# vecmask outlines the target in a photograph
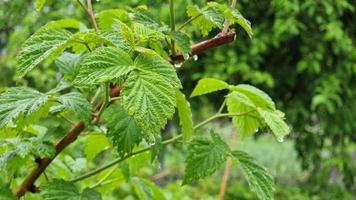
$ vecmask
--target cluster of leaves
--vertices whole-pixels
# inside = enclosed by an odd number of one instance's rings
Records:
[[[182,128],[182,136],[187,146],[186,170],[184,184],[190,183],[213,173],[220,168],[229,156],[237,160],[251,188],[262,199],[273,199],[273,180],[264,168],[260,166],[245,152],[231,150],[218,134],[212,132],[211,139],[193,136],[195,131],[200,125],[193,126],[192,113],[189,103],[181,91],[182,86],[174,66],[167,61],[173,47],[176,43],[180,52],[189,55],[190,37],[181,31],[170,31],[163,23],[155,20],[147,10],[140,7],[131,11],[117,9],[105,10],[97,14],[99,30],[91,30],[80,22],[73,19],[53,21],[40,28],[24,43],[18,55],[17,78],[21,79],[44,62],[55,61],[58,68],[60,83],[53,89],[45,93],[28,87],[14,87],[5,89],[0,95],[0,130],[11,135],[2,140],[1,159],[0,166],[7,165],[12,157],[29,158],[54,158],[58,152],[52,146],[52,141],[46,139],[45,134],[33,138],[26,135],[26,131],[49,115],[71,121],[82,121],[88,130],[99,129],[100,135],[91,139],[84,147],[88,160],[92,160],[111,144],[101,136],[108,136],[120,159],[131,157],[135,149],[144,146],[151,151],[154,159],[163,142],[161,140],[161,131],[173,116],[177,108]],[[283,118],[283,113],[276,109],[274,103],[267,94],[250,85],[231,85],[219,80],[209,78],[200,80],[191,97],[225,89],[230,90],[225,100],[229,113],[217,113],[210,121],[218,117],[229,116],[243,137],[256,133],[259,128],[268,127],[280,142],[290,131]],[[231,25],[237,23],[245,29],[250,36],[252,35],[250,24],[237,10],[221,4],[211,3],[201,9],[195,6],[188,6],[187,12],[194,24],[206,35],[216,27],[221,29],[224,19],[228,19]],[[101,199],[101,195],[90,187],[81,191],[73,183],[55,178],[50,182],[42,185],[41,196],[45,199]],[[133,177],[129,179],[139,199],[164,199],[165,197],[154,184],[144,179]],[[112,99],[109,93],[110,85],[121,85],[120,98]],[[37,9],[41,9],[46,1],[36,1]],[[92,109],[95,104],[101,105],[99,109]],[[102,93],[103,104],[97,98]],[[97,93],[92,96],[91,91],[97,88]]]

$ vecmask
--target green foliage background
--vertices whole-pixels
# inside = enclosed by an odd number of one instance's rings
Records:
[[[257,137],[257,145],[252,148],[248,141],[242,144],[242,148],[251,148],[262,162],[265,155],[258,154],[264,147],[274,156],[271,161],[265,160],[267,166],[276,170],[278,190],[276,199],[346,199],[356,195],[356,113],[356,0],[320,0],[239,0],[238,7],[252,24],[254,35],[251,41],[241,28],[237,28],[237,41],[231,44],[199,55],[198,62],[192,61],[187,62],[179,70],[183,85],[189,93],[198,80],[204,77],[212,77],[224,80],[232,84],[250,83],[266,91],[286,113],[286,117],[294,129],[287,142],[281,148],[266,137]],[[48,0],[41,12],[35,11],[33,1],[14,0],[10,1],[2,0],[0,6],[0,89],[16,85],[14,77],[16,64],[15,57],[21,44],[37,29],[48,22],[66,17],[78,18],[85,22],[86,16],[75,2],[67,0],[63,1]],[[110,8],[123,8],[146,4],[155,15],[169,24],[169,11],[167,1],[140,0],[126,1],[102,0],[94,3],[94,9],[98,11]],[[20,80],[22,84],[34,87],[41,91],[47,91],[57,85],[58,75],[52,64],[44,63],[41,67],[29,73],[28,78]],[[206,199],[217,193],[220,173],[209,180],[200,182],[196,187],[185,187],[181,194],[172,193],[177,196],[187,194]],[[254,199],[255,197],[245,189],[246,185],[233,175],[227,193],[227,199]],[[194,101],[192,107],[203,116],[218,106],[213,96]],[[176,5],[176,22],[184,22],[187,18],[185,11],[187,5],[192,3],[204,5],[205,1],[177,0]],[[168,191],[180,190],[178,185],[173,183],[165,184],[168,180],[162,181]],[[166,162],[173,166],[179,153],[172,149],[171,156]],[[288,160],[278,166],[272,166],[278,156],[285,156]],[[192,28],[193,40],[198,41],[203,37],[198,30]],[[211,106],[199,107],[204,102]],[[281,169],[285,169],[284,174],[278,173]],[[54,124],[61,130],[65,128]],[[216,191],[204,193],[204,191]]]

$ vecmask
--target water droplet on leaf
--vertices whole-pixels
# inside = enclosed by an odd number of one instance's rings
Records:
[[[182,66],[182,64],[180,63],[176,63],[175,65],[174,63],[175,68],[181,68]]]
[[[194,61],[197,61],[198,60],[198,56],[196,55],[193,56]]]

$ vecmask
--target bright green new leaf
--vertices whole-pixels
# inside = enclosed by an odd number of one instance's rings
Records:
[[[242,16],[242,15],[236,8],[232,8],[226,4],[221,4],[214,2],[208,2],[208,7],[215,8],[219,9],[228,20],[229,18],[230,25],[232,25],[236,23],[240,25],[246,32],[251,39],[253,35],[253,34],[250,22]]]
[[[162,192],[160,190],[155,184],[148,180],[136,177],[132,177],[134,178],[131,178],[131,183],[132,183],[137,196],[141,200],[164,200],[166,199]]]
[[[258,108],[260,109],[257,109],[260,115],[264,120],[268,126],[270,128],[277,139],[278,141],[282,142],[287,134],[289,134],[290,130],[288,126],[283,119],[282,115],[281,117],[281,112],[277,110],[276,111],[272,111],[263,109]]]
[[[55,179],[53,180],[42,187],[41,188],[41,194],[44,200],[102,200],[101,195],[94,190],[90,189],[86,189],[81,193],[76,186],[72,183],[64,181],[64,180]]]
[[[268,174],[267,170],[259,165],[258,165],[252,157],[246,153],[242,151],[233,151],[232,154],[234,159],[238,161],[238,165],[242,171],[249,185],[251,190],[256,193],[259,198],[263,200],[274,200],[273,193],[275,189],[274,188],[274,184],[272,176]]]
[[[202,137],[198,137],[192,140],[188,146],[186,159],[186,163],[185,174],[183,184],[187,184],[198,180],[199,179],[203,178],[212,174],[222,166],[226,159],[230,151],[228,146],[221,138],[218,134],[212,132],[211,134],[212,140]]]
[[[135,64],[134,64],[136,68],[140,70],[152,72],[161,76],[165,81],[169,83],[174,87],[181,88],[181,83],[173,66],[167,61],[161,57],[151,55],[141,54],[135,59]]]
[[[177,107],[180,123],[181,128],[182,126],[182,132],[184,141],[188,141],[192,136],[194,131],[193,127],[192,114],[192,113],[189,102],[186,99],[184,94],[178,90],[177,89],[176,94]]]
[[[70,32],[63,29],[59,29],[45,26],[41,28],[27,40],[25,42],[17,58],[18,59],[17,74],[18,77],[22,77],[31,70],[37,65],[41,62],[47,58],[56,56],[62,52],[66,48],[67,48],[71,41],[72,36],[73,36]]]
[[[146,133],[156,134],[159,133],[161,128],[166,124],[168,119],[172,117],[176,103],[175,96],[175,89],[168,81],[158,74],[146,71],[137,72],[135,71],[130,74],[124,85],[120,98],[120,102],[127,111],[129,115],[133,115],[136,122]]]
[[[238,132],[241,136],[243,138],[244,138],[256,132],[257,132],[258,129],[260,125],[259,116],[257,112],[255,111],[256,107],[252,101],[247,96],[242,93],[236,92],[231,92],[227,97],[227,108],[229,113],[245,113],[245,114],[238,116],[234,116],[232,117],[232,121]]]
[[[136,23],[134,23],[132,27],[133,32],[134,31],[136,39],[137,37],[140,42],[147,42],[162,41],[165,37],[165,35],[157,30],[153,29],[150,28],[142,24]]]
[[[187,8],[187,14],[192,18],[197,18],[191,22],[197,26],[201,31],[203,35],[208,35],[208,34],[212,29],[216,27],[221,28],[223,25],[224,21],[224,17],[220,10],[216,8],[212,7],[208,7],[203,9],[198,8],[197,6],[189,5]]]
[[[122,9],[108,9],[110,10],[105,10],[101,12],[99,12],[97,16],[98,22],[98,24],[101,30],[112,29],[113,29],[113,25],[115,24],[117,20],[121,21],[121,22],[130,24],[131,22],[131,21],[127,12],[128,11],[126,11]]]
[[[55,20],[57,21],[52,21],[46,24],[45,26],[51,27],[53,28],[64,29],[68,28],[77,29],[79,30],[80,29],[86,30],[87,29],[86,26],[79,21],[75,19],[71,18],[64,18],[66,19]]]
[[[118,48],[114,47],[102,47],[104,48],[99,48],[85,56],[79,64],[79,71],[77,76],[74,81],[75,84],[80,85],[88,85],[93,84],[104,83],[109,81],[113,79],[122,77],[126,75],[133,70],[134,66],[133,62],[129,55],[122,50]]]
[[[169,35],[172,40],[177,44],[178,48],[183,54],[187,54],[191,51],[190,42],[191,38],[186,34],[182,32],[174,31],[172,33],[171,31]]]
[[[123,36],[116,31],[112,30],[114,31],[106,30],[108,31],[100,31],[98,34],[98,36],[102,38],[104,41],[106,43],[112,46],[118,47],[119,48],[130,54],[133,50],[129,43],[123,38]]]
[[[87,123],[90,121],[92,113],[92,107],[90,103],[88,101],[81,93],[77,92],[71,92],[60,96],[58,100],[63,104],[59,106],[63,108],[64,109],[69,109],[76,117],[77,118]]]
[[[256,106],[256,107],[267,108],[274,110],[275,110],[275,105],[271,98],[264,92],[261,90],[253,86],[245,84],[240,84],[236,86],[232,86],[229,88],[233,91],[236,91],[242,93],[248,97]]]
[[[5,92],[0,94],[0,128],[17,125],[18,128],[28,123],[33,122],[42,117],[48,113],[48,95],[29,88],[23,87],[14,87],[9,89]]]
[[[140,143],[142,139],[142,132],[141,128],[137,126],[133,116],[128,115],[127,111],[121,106],[117,102],[105,110],[103,117],[107,124],[108,132],[107,134],[113,142],[113,146],[118,150],[119,156],[123,156],[131,153],[134,147]]]
[[[229,85],[225,82],[217,79],[211,78],[204,78],[200,80],[199,81],[197,85],[193,91],[191,95],[191,97],[193,97],[206,94],[209,93],[229,88]]]
[[[90,161],[94,159],[98,154],[107,148],[110,144],[107,138],[104,134],[100,134],[95,135],[88,135],[85,140],[84,147],[84,151],[86,155],[88,161]]]
[[[35,3],[36,11],[40,11],[42,9],[46,2],[46,0],[36,0]]]

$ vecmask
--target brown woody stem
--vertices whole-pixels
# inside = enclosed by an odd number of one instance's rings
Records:
[[[193,55],[198,54],[207,50],[218,47],[219,46],[230,43],[234,41],[236,37],[236,33],[234,32],[228,32],[225,34],[220,34],[213,38],[202,41],[192,46],[191,47],[191,51],[190,55]],[[171,56],[170,58],[172,62],[183,62],[184,60],[184,56],[181,54],[176,54],[175,56]]]

